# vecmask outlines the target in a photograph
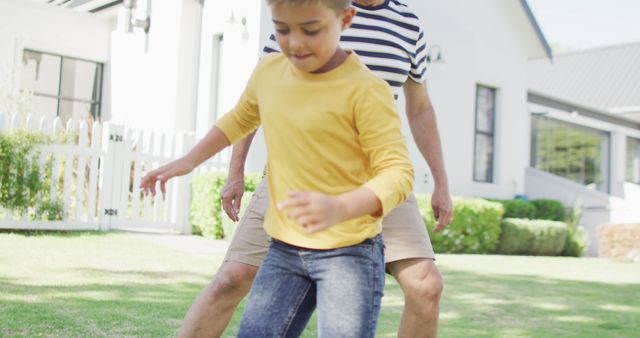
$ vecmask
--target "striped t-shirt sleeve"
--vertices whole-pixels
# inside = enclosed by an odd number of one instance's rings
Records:
[[[422,26],[420,26],[415,51],[411,57],[411,67],[410,71],[408,75],[411,80],[418,83],[423,83],[426,79],[427,57],[427,45],[426,40]]]

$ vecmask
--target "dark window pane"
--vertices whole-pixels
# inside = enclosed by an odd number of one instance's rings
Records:
[[[62,97],[66,98],[86,100],[89,101],[94,100],[98,100],[99,87],[100,81],[100,65],[96,63],[68,58],[64,58],[62,70],[61,91]]]
[[[490,88],[481,86],[477,86],[477,91],[476,121],[476,130],[491,133],[493,133],[495,104],[495,89]]]
[[[496,89],[478,85],[476,93],[476,112],[475,116],[476,124],[474,145],[475,143],[474,156],[475,161],[474,166],[474,180],[481,182],[493,182],[493,163],[494,151],[493,147],[494,141],[494,125],[496,98]]]
[[[631,183],[640,184],[640,139],[631,138],[627,138],[627,152],[626,181]]]
[[[24,51],[23,56],[21,85],[23,90],[31,91],[37,93],[53,95],[58,95],[59,91],[60,69],[61,57],[32,51]]]
[[[485,182],[493,182],[493,138],[490,136],[482,134],[476,134],[475,141],[475,154],[474,177],[474,181]]]
[[[51,116],[59,116],[65,121],[72,117],[80,119],[99,118],[100,112],[100,94],[101,90],[103,65],[99,63],[33,51],[25,50],[23,54],[22,81],[22,90],[31,91],[35,93],[34,104],[35,113]]]

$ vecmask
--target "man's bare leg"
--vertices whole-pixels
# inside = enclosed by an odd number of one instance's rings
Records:
[[[420,258],[408,259],[388,263],[387,267],[391,273],[396,279],[401,287],[405,296],[405,304],[397,336],[401,338],[408,337],[414,338],[419,337],[436,337],[438,324],[439,310],[439,303],[443,288],[443,279],[432,259]]]
[[[249,291],[259,267],[242,263],[227,261],[222,264],[212,281],[198,296],[193,302],[184,319],[178,336],[182,338],[190,337],[220,337],[228,324],[234,313],[235,309]]]

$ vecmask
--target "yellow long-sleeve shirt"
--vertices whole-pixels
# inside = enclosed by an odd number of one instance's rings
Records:
[[[264,228],[271,237],[296,246],[318,249],[332,249],[356,244],[381,232],[380,219],[368,215],[340,223],[320,232],[310,234],[274,206],[277,202],[288,198],[288,191],[313,191],[336,195],[365,186],[373,191],[381,202],[385,214],[407,198],[413,186],[413,168],[408,156],[405,139],[401,132],[399,116],[395,110],[395,103],[388,85],[368,70],[353,52],[340,66],[326,73],[313,74],[300,71],[281,53],[266,57],[258,64],[243,94],[234,109],[215,124],[233,144],[238,141],[262,124],[268,153],[267,175],[270,192],[270,205],[266,215]]]

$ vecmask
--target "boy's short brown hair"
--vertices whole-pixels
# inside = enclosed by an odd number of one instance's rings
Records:
[[[266,0],[268,5],[270,5],[279,3],[283,3],[295,5],[307,5],[320,4],[325,6],[338,12],[342,11],[350,6],[352,2],[351,0]]]

